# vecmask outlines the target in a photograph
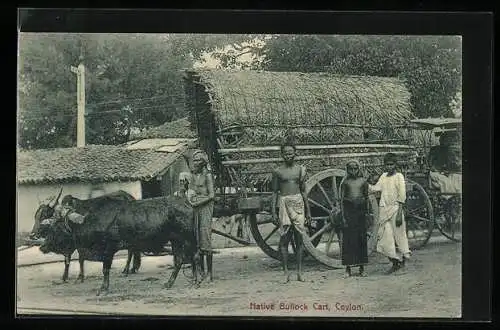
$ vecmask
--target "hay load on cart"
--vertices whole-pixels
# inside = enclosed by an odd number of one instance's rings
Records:
[[[245,185],[254,186],[264,182],[280,156],[278,146],[286,135],[293,135],[295,141],[310,148],[300,147],[298,151],[299,159],[307,165],[311,172],[330,167],[342,168],[347,158],[337,161],[335,155],[353,152],[354,159],[359,153],[363,153],[362,162],[369,167],[380,165],[380,150],[403,151],[408,147],[395,144],[409,141],[408,133],[402,128],[412,116],[410,101],[410,94],[401,81],[395,78],[381,77],[345,76],[323,73],[236,71],[188,71],[186,89],[190,116],[190,120],[196,127],[203,148],[209,152],[213,162],[230,181],[224,182],[231,187],[238,184],[230,179],[236,173],[223,173],[230,169],[236,171]],[[324,148],[334,144],[340,147],[330,149]]]
[[[307,190],[313,213],[313,223],[310,229],[311,242],[306,243],[314,250],[325,238],[329,243],[337,233],[331,224],[329,213],[338,201],[340,182],[345,174],[345,164],[352,159],[360,161],[367,174],[382,172],[383,156],[388,152],[393,152],[401,156],[401,167],[411,165],[415,157],[415,149],[408,143],[414,138],[406,128],[409,120],[413,119],[409,93],[401,79],[387,77],[345,76],[328,73],[201,70],[186,71],[185,82],[186,101],[191,123],[198,134],[200,145],[208,154],[214,168],[219,195],[218,207],[238,208],[238,212],[249,214],[253,237],[266,254],[279,259],[278,250],[269,243],[278,228],[271,229],[271,233],[264,233],[261,228],[264,223],[257,223],[255,213],[262,211],[270,211],[270,180],[272,171],[280,162],[280,145],[284,138],[292,136],[297,146],[297,161],[307,167],[309,175]],[[336,262],[322,260],[309,249],[311,254],[323,263],[332,265]],[[228,192],[228,187],[234,188],[232,192]]]

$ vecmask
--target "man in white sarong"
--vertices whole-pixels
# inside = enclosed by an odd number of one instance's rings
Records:
[[[392,267],[388,272],[389,274],[405,266],[405,260],[410,258],[411,252],[409,248],[406,232],[406,226],[403,209],[406,199],[406,191],[405,182],[403,174],[396,171],[396,165],[397,159],[396,155],[392,153],[388,153],[384,158],[384,163],[386,170],[374,185],[369,184],[369,191],[373,192],[378,191],[382,192],[379,204],[379,221],[377,243],[377,252],[387,256],[392,263]]]
[[[285,272],[286,283],[290,281],[290,276],[288,270],[288,247],[292,237],[296,245],[297,269],[297,280],[303,282],[302,271],[302,263],[303,243],[302,236],[305,232],[304,224],[306,220],[310,221],[310,211],[307,199],[305,195],[306,170],[304,166],[300,166],[294,163],[296,149],[293,143],[289,143],[281,145],[281,151],[284,162],[284,164],[273,171],[273,179],[272,177],[273,188],[272,211],[273,221],[279,225],[281,235],[279,245],[282,256],[284,274]],[[277,206],[279,208],[278,215],[275,214]]]

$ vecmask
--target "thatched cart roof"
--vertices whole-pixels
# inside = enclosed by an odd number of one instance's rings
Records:
[[[304,145],[354,143],[369,140],[395,140],[408,139],[407,131],[400,128],[408,125],[409,120],[414,119],[409,93],[403,81],[395,77],[348,76],[329,73],[273,72],[263,71],[242,71],[198,70],[187,72],[186,92],[193,95],[188,95],[188,106],[191,121],[198,126],[199,136],[201,144],[212,153],[214,162],[220,162],[229,160],[279,158],[279,151],[270,152],[236,153],[220,156],[217,150],[221,148],[235,148],[279,145],[287,135],[292,134],[296,143]],[[252,181],[267,178],[275,163],[255,163],[236,166],[243,171],[237,175],[244,176],[243,172],[248,172],[248,180]],[[318,159],[306,163],[317,170],[333,166],[343,167],[344,160],[338,162],[322,161]],[[372,159],[366,159],[367,164],[379,163]],[[342,150],[346,153],[356,153],[360,150]],[[310,151],[301,154],[311,155]]]
[[[410,94],[400,79],[389,77],[357,76],[347,76],[325,73],[278,72],[256,71],[231,71],[207,70],[196,72],[210,96],[212,108],[223,125],[242,124],[264,125],[269,124],[298,125],[309,125],[343,123],[383,125],[402,123],[412,117],[410,101]]]
[[[419,119],[415,119],[410,121],[411,123],[423,128],[424,129],[430,129],[439,128],[450,129],[457,128],[461,126],[462,122],[461,118],[421,118]]]

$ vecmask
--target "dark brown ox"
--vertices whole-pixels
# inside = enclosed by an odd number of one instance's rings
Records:
[[[140,200],[127,201],[111,206],[103,202],[98,212],[89,212],[82,223],[78,223],[59,219],[50,225],[54,234],[51,239],[76,240],[78,248],[84,248],[93,258],[103,263],[103,282],[97,294],[108,291],[110,271],[113,259],[116,252],[125,246],[134,251],[138,251],[158,253],[162,251],[167,242],[171,241],[175,267],[165,287],[170,288],[173,284],[183,264],[190,263],[193,271],[194,285],[199,285],[198,277],[199,253],[197,247],[193,224],[193,210],[183,197],[169,196]]]
[[[70,195],[66,195],[62,200],[59,206],[57,204],[62,192],[62,188],[58,196],[52,201],[46,204],[41,204],[35,214],[35,222],[30,236],[32,239],[43,238],[44,240],[40,247],[40,251],[44,253],[52,252],[64,256],[65,267],[62,279],[65,283],[69,276],[69,267],[71,260],[71,256],[75,250],[78,251],[80,270],[77,280],[84,281],[84,260],[96,261],[90,250],[80,246],[74,239],[73,235],[59,235],[55,222],[58,215],[55,209],[60,206],[65,207],[69,207],[77,213],[84,214],[97,211],[104,205],[114,208],[116,210],[120,208],[115,205],[128,201],[134,200],[133,196],[123,191],[119,191],[94,198],[85,200],[78,199]],[[125,274],[138,272],[141,262],[141,256],[139,251],[133,251],[129,250],[127,263],[123,271]],[[69,227],[64,226],[60,228],[67,232]],[[132,270],[130,270],[130,264],[133,258],[133,263]]]

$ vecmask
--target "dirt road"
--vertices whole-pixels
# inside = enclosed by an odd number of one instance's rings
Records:
[[[214,257],[215,278],[213,283],[204,282],[199,289],[191,289],[189,279],[181,272],[173,288],[167,291],[163,286],[171,272],[172,257],[144,257],[140,273],[126,277],[121,274],[125,259],[115,260],[112,267],[110,293],[99,298],[95,294],[101,282],[101,267],[99,263],[86,262],[86,283],[74,284],[78,271],[78,262],[73,262],[70,271],[70,282],[61,285],[60,277],[63,269],[63,263],[18,268],[17,302],[20,313],[36,313],[36,307],[44,310],[57,309],[62,313],[72,309],[86,313],[170,315],[296,316],[349,317],[355,316],[370,317],[461,317],[461,244],[446,241],[441,243],[430,243],[422,250],[416,251],[406,270],[398,275],[383,275],[390,266],[386,260],[375,254],[367,268],[369,276],[365,278],[357,277],[342,279],[343,270],[330,270],[310,260],[305,267],[305,283],[294,281],[283,285],[283,277],[279,262],[266,256],[257,248],[224,249]],[[186,276],[191,274],[191,269],[185,269]]]

